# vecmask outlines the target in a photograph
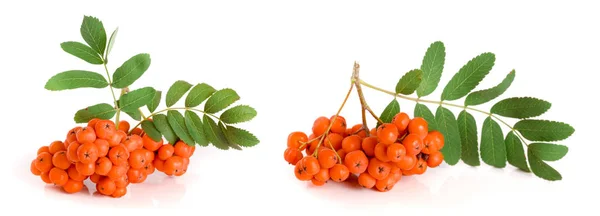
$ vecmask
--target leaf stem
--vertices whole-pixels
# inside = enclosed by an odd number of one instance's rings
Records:
[[[112,95],[115,108],[117,112],[116,114],[115,125],[116,129],[118,129],[118,123],[120,119],[120,107],[118,106],[117,99],[116,95],[115,95],[110,74],[108,70],[106,62],[106,58],[104,59],[103,60],[103,64],[107,77],[109,84],[110,90]]]
[[[427,100],[419,98],[415,98],[396,93],[373,85],[361,80],[356,76],[353,81],[360,83],[360,84],[372,89],[378,91],[403,99],[413,101],[417,103],[424,102],[422,103],[427,103],[439,105],[443,105],[453,107],[462,108],[460,109],[470,110],[484,114],[498,120],[500,122],[511,130],[516,133],[518,137],[522,140],[525,145],[529,145],[527,143],[520,133],[516,130],[513,127],[498,116],[492,113],[488,112],[475,108],[467,106],[459,105],[446,102],[442,101]]]

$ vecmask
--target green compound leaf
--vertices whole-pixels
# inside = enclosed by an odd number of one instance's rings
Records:
[[[185,101],[185,106],[189,108],[190,107],[195,107],[199,105],[203,102],[213,94],[214,94],[216,90],[211,86],[205,83],[201,83],[194,86],[190,91]]]
[[[399,81],[396,86],[396,93],[400,94],[409,95],[415,92],[416,89],[418,88],[422,81],[423,77],[423,72],[417,68],[406,73]]]
[[[134,56],[129,59],[123,63],[120,67],[116,69],[115,73],[113,75],[113,87],[118,88],[124,88],[131,85],[137,80],[146,72],[149,67],[151,62],[150,55],[145,53],[141,53]]]
[[[496,86],[488,89],[476,91],[471,93],[466,97],[465,102],[465,106],[473,106],[483,104],[488,102],[498,97],[504,93],[511,85],[514,80],[515,76],[515,70],[512,70],[503,80],[503,81]]]
[[[70,90],[80,88],[103,88],[107,87],[109,83],[107,81],[103,76],[98,73],[89,71],[77,70],[72,70],[59,73],[50,78],[45,85],[45,89],[52,91]]]
[[[472,166],[479,166],[480,164],[478,144],[478,134],[476,122],[475,118],[469,113],[465,109],[459,113],[457,120],[458,128],[460,133],[462,150],[461,154],[461,158],[465,164]]]
[[[124,111],[128,112],[133,111],[140,108],[141,107],[146,105],[152,101],[152,99],[155,95],[156,91],[154,88],[150,87],[145,87],[143,88],[137,89],[122,95],[119,101],[119,107]]]
[[[91,64],[100,65],[98,64],[103,64],[103,60],[102,59],[97,52],[90,47],[84,44],[79,42],[69,41],[70,42],[65,42],[61,43],[61,48],[66,52],[74,56]]]
[[[243,147],[251,147],[255,146],[260,142],[256,137],[256,136],[249,132],[249,131],[231,126],[227,126],[226,133],[228,140],[232,143],[238,144],[239,145]]]
[[[169,124],[175,133],[175,135],[181,139],[186,144],[191,146],[195,145],[195,141],[194,140],[190,135],[186,126],[184,117],[179,111],[173,110],[169,110],[167,113],[167,117]]]
[[[167,116],[163,114],[156,114],[153,118],[153,122],[157,129],[164,137],[170,144],[174,145],[178,140],[178,138],[168,122]]]
[[[491,117],[487,117],[483,123],[481,139],[481,156],[483,161],[487,164],[493,166],[497,168],[505,168],[507,159],[506,154],[506,150],[503,133],[499,124]]]
[[[419,117],[424,118],[427,122],[429,131],[438,130],[438,126],[436,122],[436,118],[432,112],[427,106],[423,104],[417,103],[414,109],[414,113],[415,117]]]
[[[102,22],[98,19],[94,17],[90,16],[84,16],[84,18],[81,25],[80,30],[81,35],[85,42],[99,55],[103,55],[105,50],[107,39],[106,33]]]
[[[461,157],[462,152],[460,132],[458,129],[458,124],[456,119],[453,113],[445,107],[439,106],[436,112],[435,121],[437,124],[438,129],[444,136],[444,146],[441,150],[444,156],[446,163],[450,165],[454,165],[458,163]]]
[[[566,155],[568,151],[568,147],[563,145],[547,143],[533,143],[529,144],[528,149],[533,153],[540,159],[546,161],[556,161],[561,159]]]
[[[149,120],[144,120],[141,122],[141,126],[144,131],[144,133],[148,135],[150,138],[156,142],[158,142],[162,140],[162,135],[153,122]]]
[[[501,116],[512,118],[517,118],[522,119],[536,117],[541,115],[548,111],[551,107],[551,103],[547,102],[547,101],[531,97],[514,97],[502,100],[496,103],[491,109],[491,113],[497,114]]]
[[[157,90],[154,95],[152,99],[151,99],[147,105],[148,110],[152,113],[153,112],[154,112],[159,105],[161,100],[162,92]]]
[[[507,134],[505,141],[507,156],[508,163],[518,168],[523,171],[528,172],[530,172],[525,156],[523,145],[521,141],[513,131],[512,131]]]
[[[94,118],[105,119],[111,119],[116,113],[116,109],[112,106],[109,104],[105,103],[101,103],[99,104],[93,105],[77,111],[74,117],[74,121],[77,123],[86,123],[90,121],[90,120]]]
[[[522,120],[516,123],[513,128],[521,133],[523,137],[531,141],[538,141],[547,142],[560,141],[565,139],[571,136],[574,132],[574,128],[571,126],[565,123],[555,121],[526,119],[527,120]]]
[[[391,122],[396,114],[400,112],[400,106],[397,100],[394,98],[386,107],[382,112],[379,118],[385,123],[391,123]],[[376,126],[378,127],[380,125],[379,121]]]
[[[253,108],[247,105],[237,105],[223,112],[220,117],[221,121],[228,124],[235,124],[249,121],[253,119],[257,114],[256,110]]]
[[[494,65],[495,61],[495,55],[491,53],[484,53],[472,59],[466,64],[453,76],[444,89],[441,96],[441,100],[444,101],[445,100],[450,101],[459,99],[465,96],[475,88],[479,85],[479,84],[490,71]]]
[[[225,89],[219,90],[214,93],[207,101],[205,104],[205,108],[204,111],[211,114],[221,111],[240,99],[240,96],[232,89],[227,88]]]
[[[417,89],[417,94],[420,98],[428,95],[432,93],[437,87],[440,81],[445,61],[445,48],[443,42],[437,41],[430,45],[430,46],[427,50],[422,62],[421,69],[423,73],[423,77],[421,83]]]
[[[562,180],[562,177],[560,173],[555,169],[546,163],[541,159],[529,148],[528,147],[527,155],[530,167],[532,172],[537,176],[541,178],[549,181],[553,181]]]
[[[195,141],[199,146],[208,146],[209,142],[205,134],[202,121],[198,115],[192,111],[186,109],[185,114],[185,124],[189,132],[189,133]]]
[[[178,80],[173,83],[167,92],[166,97],[166,106],[169,107],[173,106],[178,101],[183,97],[183,96],[192,86],[191,84],[187,82],[182,80]]]
[[[229,148],[228,141],[225,136],[225,135],[221,129],[215,122],[212,118],[207,115],[204,115],[203,120],[203,126],[205,134],[208,139],[212,144],[214,146],[219,149],[224,150],[228,150]]]

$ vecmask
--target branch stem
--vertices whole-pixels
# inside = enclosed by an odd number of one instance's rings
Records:
[[[107,66],[105,59],[102,61],[104,62],[103,64],[109,85],[110,89],[112,95],[115,108],[117,112],[116,114],[115,125],[116,129],[118,129],[118,123],[120,120],[120,111],[121,113],[120,107],[119,107],[117,102],[117,98],[114,92],[114,89],[112,83],[111,77],[109,72]]]

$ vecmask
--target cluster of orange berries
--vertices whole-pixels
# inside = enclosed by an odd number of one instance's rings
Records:
[[[287,141],[287,148],[284,153],[285,160],[290,164],[295,166],[294,172],[297,179],[303,181],[311,181],[313,185],[321,186],[330,180],[337,182],[344,182],[354,175],[357,179],[358,184],[365,188],[374,189],[383,192],[391,190],[397,182],[401,180],[402,176],[419,175],[425,173],[428,167],[433,168],[438,166],[443,162],[444,156],[440,151],[444,145],[444,137],[440,132],[435,130],[429,131],[428,124],[423,118],[418,117],[411,119],[406,113],[400,112],[395,115],[390,123],[384,123],[368,131],[361,123],[347,129],[345,118],[336,114],[330,118],[322,116],[317,118],[314,122],[311,135],[307,136],[304,132],[296,131],[289,134]]]
[[[181,176],[186,172],[189,161],[195,150],[195,146],[190,146],[181,141],[177,141],[174,145],[169,143],[164,144],[162,138],[157,142],[144,133],[141,128],[135,128],[128,134],[131,125],[126,121],[120,121],[117,130],[114,122],[109,120],[91,119],[85,127],[77,126],[69,130],[64,141],[54,141],[50,145],[40,147],[37,152],[37,156],[31,163],[30,169],[33,174],[41,177],[43,182],[60,187],[67,193],[75,193],[80,191],[85,187],[84,182],[87,178],[96,185],[96,191],[100,194],[117,198],[124,196],[127,192],[127,186],[144,182],[148,176],[157,170],[169,176]]]

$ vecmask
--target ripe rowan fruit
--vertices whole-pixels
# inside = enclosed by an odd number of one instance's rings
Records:
[[[289,164],[294,165],[303,157],[301,151],[296,148],[292,148],[288,147],[284,152],[284,158]],[[300,156],[297,155],[300,154]]]
[[[378,143],[378,140],[376,136],[370,136],[372,137],[367,137],[363,139],[361,145],[362,149],[365,153],[367,156],[371,157],[375,156],[375,148]]]
[[[38,170],[35,166],[35,161],[36,161],[35,159],[31,161],[30,169],[31,173],[37,176],[41,175],[42,172]]]
[[[53,166],[58,168],[64,170],[68,169],[71,165],[70,161],[68,160],[66,152],[64,150],[56,153],[52,156],[52,162]]]
[[[380,143],[389,144],[387,145],[395,143],[398,138],[399,133],[397,128],[394,124],[390,123],[385,123],[380,125],[377,129],[376,133]]]
[[[428,167],[434,168],[438,166],[442,163],[444,159],[444,155],[441,152],[437,151],[432,153],[431,153],[428,158],[426,162]]]
[[[414,134],[418,136],[420,139],[424,139],[426,135],[427,137],[428,131],[428,125],[427,121],[423,118],[419,117],[416,117],[411,120],[410,121],[408,127],[408,131],[410,134]]]
[[[321,167],[320,167],[318,159],[312,156],[307,156],[303,158],[298,162],[298,163],[307,174],[312,176],[316,174],[320,171]]]
[[[96,139],[97,137],[94,129],[89,127],[83,127],[82,129],[77,132],[76,133],[76,138],[79,143],[93,143]]]
[[[322,116],[316,119],[313,124],[312,131],[316,136],[319,136],[325,133],[330,124],[330,119],[326,117]]]
[[[392,122],[397,128],[399,132],[399,135],[400,137],[406,134],[407,132],[408,126],[410,122],[410,118],[406,113],[402,112],[400,112],[393,117]]]
[[[355,150],[347,154],[344,161],[344,165],[348,168],[349,172],[355,174],[360,174],[365,172],[368,166],[369,161],[367,157],[363,151],[359,150]]]
[[[54,167],[52,163],[52,156],[50,153],[46,152],[43,152],[39,154],[36,159],[35,166],[39,171],[43,173],[48,172]]]
[[[350,173],[348,169],[345,165],[340,164],[336,164],[330,169],[329,170],[329,174],[331,179],[336,182],[342,182],[346,180],[349,176]]]
[[[374,187],[377,181],[374,177],[372,177],[368,172],[364,172],[359,175],[358,180],[359,185],[365,188],[366,188],[370,189]]]
[[[330,149],[324,149],[320,151],[319,151],[317,159],[318,159],[319,165],[321,169],[328,169],[332,167],[337,163],[338,163],[338,158],[335,151]]]
[[[49,171],[49,172],[48,176],[53,184],[57,186],[62,186],[66,184],[69,178],[67,173],[65,170],[55,167]]]
[[[395,143],[388,146],[386,154],[387,154],[387,158],[392,162],[399,162],[406,154],[406,150],[404,146],[398,143]]]
[[[54,154],[57,152],[66,150],[64,143],[60,141],[53,141],[49,146],[48,152],[53,155]]]
[[[79,162],[84,163],[94,163],[98,158],[98,149],[95,144],[91,142],[86,142],[88,143],[83,143],[77,150],[77,154]]]
[[[158,142],[153,140],[151,137],[146,134],[142,137],[142,139],[143,147],[148,150],[153,152],[158,150],[164,143],[163,139],[161,138]]]
[[[416,155],[420,153],[423,147],[423,142],[421,138],[418,135],[414,134],[410,133],[412,134],[408,134],[402,142],[402,143],[405,147],[407,156],[408,155]]]
[[[108,155],[109,147],[110,149],[110,145],[107,140],[101,139],[96,139],[94,142],[98,150],[98,157],[104,157]]]
[[[107,177],[102,177],[98,182],[96,185],[96,188],[99,193],[109,196],[113,194],[116,189],[116,186],[114,181]]]
[[[314,178],[314,179],[318,180],[322,182],[327,182],[330,178],[329,169],[322,168],[318,173],[313,176]]]
[[[390,160],[387,155],[387,149],[389,145],[389,144],[382,143],[378,143],[375,147],[374,152],[375,157],[379,160],[383,162],[389,162]]]
[[[360,150],[362,147],[362,140],[363,140],[360,136],[356,135],[352,135],[345,137],[342,141],[342,148],[347,152],[351,152],[356,150]]]
[[[74,179],[68,179],[66,183],[62,186],[62,189],[67,193],[71,194],[76,193],[81,191],[84,185],[82,181],[72,180]]]
[[[166,144],[159,148],[158,153],[158,158],[162,160],[166,160],[171,157],[174,153],[174,148],[173,146],[169,144]]]
[[[287,141],[287,147],[298,149],[300,148],[300,146],[307,142],[309,138],[307,136],[304,132],[296,131],[295,132],[291,132],[288,136]]]
[[[391,165],[385,162],[380,161],[376,158],[371,158],[371,159],[367,168],[367,172],[373,177],[378,180],[382,180],[388,176],[391,170]]]
[[[331,116],[330,120],[331,126],[331,132],[339,134],[344,134],[346,131],[346,121],[344,117],[338,115],[338,116],[333,115],[335,116]]]

